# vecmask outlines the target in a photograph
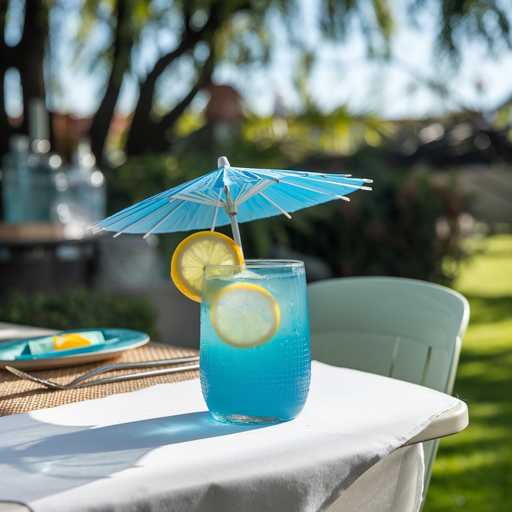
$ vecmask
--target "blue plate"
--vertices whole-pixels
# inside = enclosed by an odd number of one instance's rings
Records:
[[[145,333],[128,329],[104,328],[95,328],[91,329],[78,329],[56,333],[60,335],[71,333],[85,333],[90,332],[101,333],[103,340],[94,344],[70,349],[62,350],[44,349],[50,345],[44,342],[50,337],[42,336],[0,343],[0,369],[7,365],[21,369],[43,369],[70,366],[99,361],[114,357],[127,350],[142,346],[149,342],[149,336]],[[43,353],[32,353],[43,350]]]

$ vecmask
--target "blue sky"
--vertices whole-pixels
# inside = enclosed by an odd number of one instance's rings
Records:
[[[304,10],[300,22],[303,26],[304,40],[316,57],[308,85],[309,92],[314,103],[326,112],[346,103],[353,112],[370,111],[388,119],[425,117],[456,109],[459,105],[485,111],[492,110],[512,97],[512,54],[504,51],[502,57],[491,60],[478,41],[465,43],[459,70],[446,80],[447,68],[438,69],[432,58],[432,48],[435,43],[433,16],[425,13],[420,21],[421,29],[413,29],[399,14],[397,31],[392,43],[394,59],[389,63],[367,60],[363,38],[356,31],[344,45],[327,43],[321,39],[314,25],[314,0],[302,0]],[[247,106],[260,115],[271,115],[277,93],[281,95],[288,110],[297,111],[301,105],[291,77],[296,63],[293,50],[283,37],[279,38],[279,29],[277,25],[278,44],[269,69],[253,68],[249,75],[240,73],[231,65],[221,65],[214,75],[216,82],[232,85],[240,91]],[[93,114],[101,97],[101,69],[93,74],[82,68],[74,68],[71,62],[72,56],[66,43],[59,54],[60,98],[50,108],[85,116]],[[163,31],[157,38],[153,37],[140,49],[137,61],[140,74],[156,60],[159,51],[170,50],[175,43],[171,33]],[[119,106],[125,114],[133,109],[137,95],[137,80],[133,76],[125,81]],[[10,92],[8,99],[10,114],[19,113],[20,107],[16,92],[16,76],[10,75],[6,81]],[[451,92],[445,100],[425,86],[425,79],[438,80],[440,76]],[[168,83],[162,86],[164,104],[171,103],[173,93],[179,93],[179,84]],[[79,18],[70,11],[69,18],[60,26],[65,27],[64,37],[70,38]],[[106,36],[99,30],[94,43],[100,45]],[[17,35],[12,29],[9,36],[14,43]],[[199,98],[195,104],[200,107],[202,103]]]

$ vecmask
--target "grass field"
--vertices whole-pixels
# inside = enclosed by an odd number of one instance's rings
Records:
[[[472,244],[473,258],[462,269],[461,276],[453,286],[468,298],[471,306],[470,324],[464,340],[454,393],[469,405],[470,423],[467,429],[459,434],[442,440],[435,464],[424,512],[447,512],[464,510],[469,512],[512,512],[512,236],[500,235]]]

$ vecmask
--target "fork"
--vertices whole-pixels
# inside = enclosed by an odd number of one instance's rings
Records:
[[[102,384],[151,376],[167,374],[195,370],[199,369],[199,364],[173,367],[132,374],[116,376],[84,382],[94,376],[99,374],[117,370],[140,368],[147,368],[157,366],[165,366],[175,364],[192,362],[200,360],[198,356],[142,362],[122,363],[116,363],[102,366],[75,379],[69,383],[64,385],[31,375],[16,368],[5,366],[4,368],[10,372],[23,379],[30,380],[38,383],[52,390],[66,390]]]

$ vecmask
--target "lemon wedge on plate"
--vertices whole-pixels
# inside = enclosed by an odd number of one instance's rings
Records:
[[[54,346],[55,350],[63,350],[76,348],[84,346],[91,345],[91,341],[79,333],[66,333],[68,334],[56,335],[54,337]]]
[[[171,263],[171,277],[177,288],[190,299],[201,302],[201,293],[203,282],[203,270],[205,265],[243,265],[242,253],[238,245],[230,238],[218,232],[204,231],[193,234],[182,241],[175,250]]]
[[[278,303],[272,294],[262,287],[255,284],[239,282],[231,284],[219,291],[212,301],[210,313],[213,327],[220,338],[228,344],[238,348],[249,348],[264,344],[272,338],[278,329],[280,321],[280,311]]]

